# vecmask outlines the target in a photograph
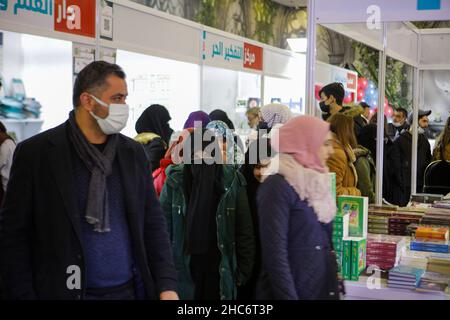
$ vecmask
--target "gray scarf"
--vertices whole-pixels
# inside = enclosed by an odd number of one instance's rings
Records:
[[[91,173],[91,175],[88,192],[88,196],[85,216],[88,223],[95,225],[94,231],[99,232],[110,232],[108,197],[106,182],[107,177],[112,173],[113,162],[116,154],[117,134],[110,135],[103,153],[102,153],[87,140],[76,123],[74,110],[69,113],[69,124],[68,129],[69,138],[73,145],[78,155]]]

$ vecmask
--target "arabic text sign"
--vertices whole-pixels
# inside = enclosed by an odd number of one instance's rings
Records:
[[[233,67],[240,70],[247,69],[259,70],[262,71],[263,67],[263,48],[253,45],[205,32],[203,32],[203,49],[202,56],[205,63],[220,67]]]
[[[246,68],[263,71],[263,49],[264,48],[253,45],[246,43],[244,43],[244,68]]]
[[[96,4],[96,1],[88,0],[55,0],[54,29],[53,30],[67,33],[91,37],[95,37]]]
[[[0,0],[0,25],[4,22],[11,22],[32,27],[51,30],[52,28],[52,18],[54,10],[54,4],[53,0]]]

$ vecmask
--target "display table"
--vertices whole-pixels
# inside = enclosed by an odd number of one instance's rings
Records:
[[[344,299],[347,300],[450,300],[450,295],[442,293],[432,293],[415,291],[390,288],[387,288],[386,284],[386,280],[381,280],[381,289],[369,289],[367,283],[368,277],[360,277],[360,281],[345,281],[346,295]]]

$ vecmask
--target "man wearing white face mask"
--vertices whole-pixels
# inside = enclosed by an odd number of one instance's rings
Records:
[[[165,219],[154,191],[149,164],[141,145],[119,133],[127,123],[129,111],[125,101],[128,94],[125,74],[119,66],[102,61],[91,63],[80,72],[74,85],[73,100],[74,109],[65,123],[19,144],[16,150],[3,210],[0,217],[0,276],[5,281],[6,297],[10,299],[75,299],[98,300],[177,299],[176,288],[176,276]]]
[[[423,188],[425,170],[431,161],[432,157],[430,144],[425,134],[425,131],[428,127],[428,116],[432,113],[429,111],[419,110],[418,119],[418,125],[413,123],[413,118],[412,114],[408,117],[408,121],[411,127],[408,131],[404,131],[396,138],[394,142],[397,146],[400,152],[401,164],[401,170],[403,189],[403,200],[401,204],[404,207],[409,201],[411,193],[411,168],[412,146],[412,128],[415,124],[418,128],[418,139],[417,162],[417,192],[422,194]]]

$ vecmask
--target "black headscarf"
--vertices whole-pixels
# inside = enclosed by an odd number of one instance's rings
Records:
[[[207,129],[196,129],[185,143],[191,143],[191,155],[192,163],[185,163],[183,170],[183,185],[187,206],[186,214],[187,218],[186,250],[189,255],[197,255],[206,254],[210,248],[217,245],[216,233],[217,231],[216,218],[216,214],[221,195],[224,192],[222,184],[223,167],[219,164],[208,165],[203,160],[201,164],[193,164],[194,154],[204,150],[212,141],[204,141],[201,146],[194,146],[194,135],[204,133]]]
[[[169,146],[171,136],[173,132],[168,123],[171,119],[170,115],[167,109],[163,105],[154,104],[147,108],[142,114],[137,121],[135,127],[137,133],[151,132],[159,135]]]
[[[234,124],[233,123],[229,118],[226,112],[222,110],[218,109],[213,111],[209,114],[211,121],[215,121],[218,120],[222,121],[227,124],[227,125],[231,130],[235,130]]]

